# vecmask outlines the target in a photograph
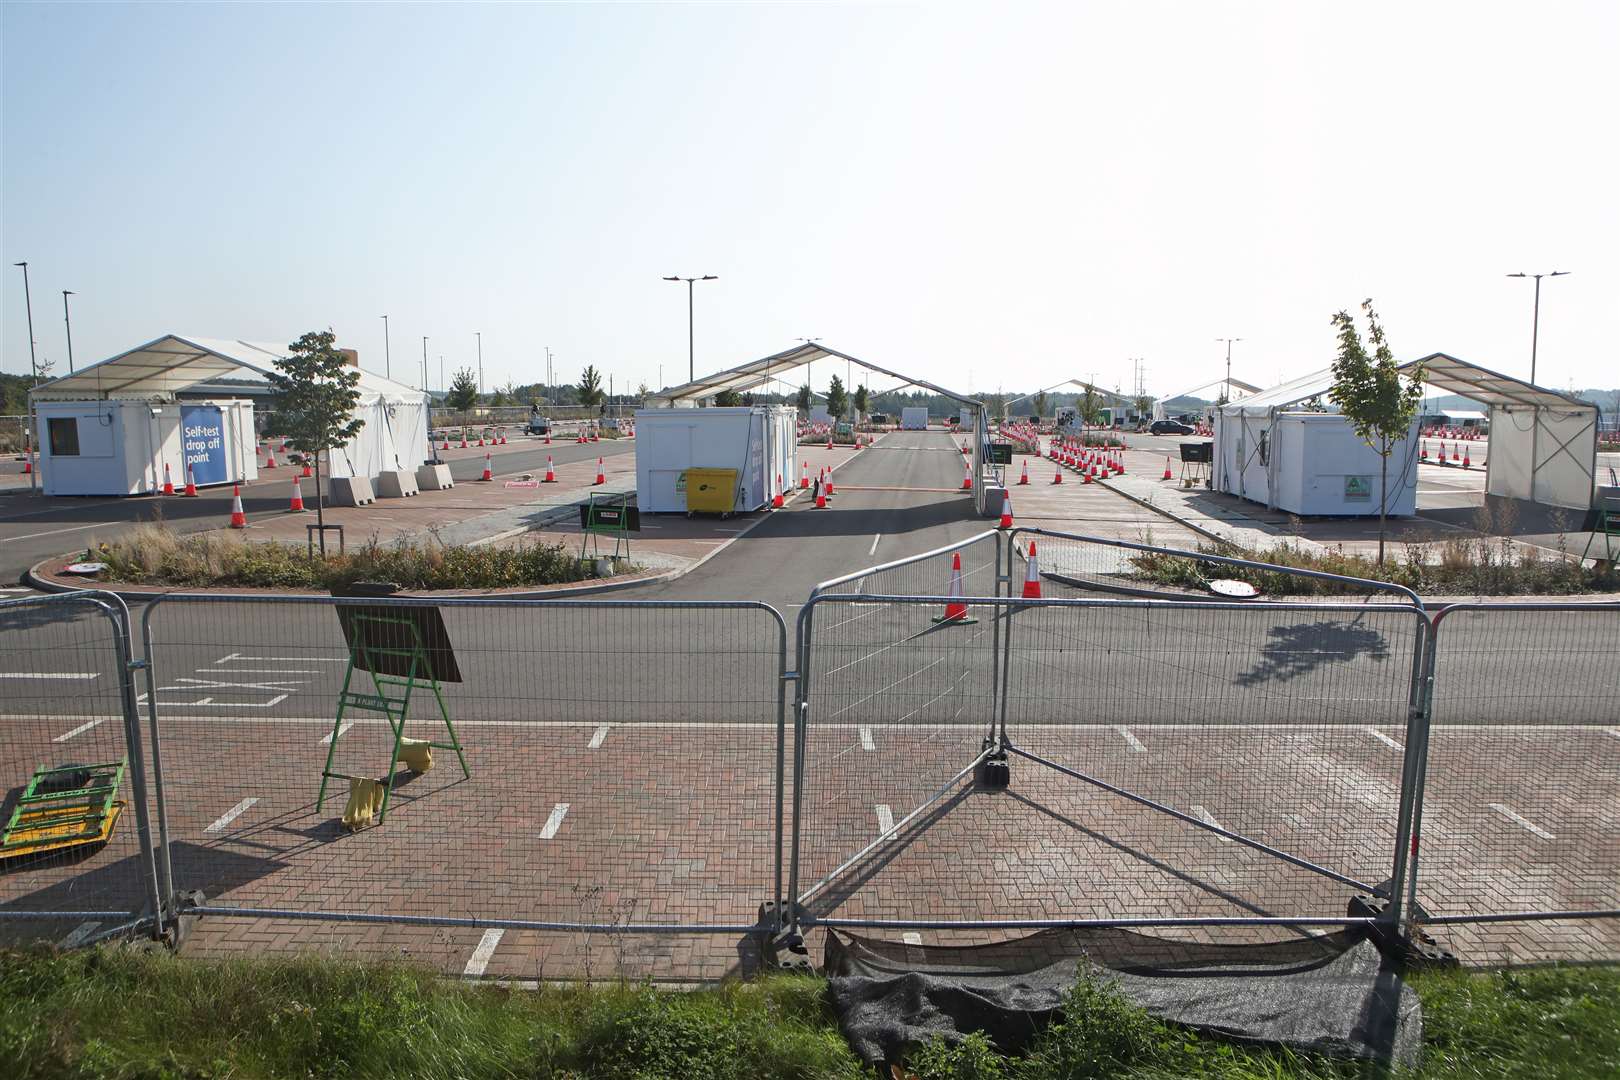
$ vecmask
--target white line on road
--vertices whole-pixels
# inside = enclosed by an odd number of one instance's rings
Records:
[[[859,736],[863,751],[873,751],[876,749],[872,733],[870,726],[862,725],[858,727]]]
[[[485,930],[478,944],[475,948],[464,969],[464,977],[478,977],[483,975],[495,949],[504,934],[504,930],[492,928]]]
[[[555,837],[570,807],[569,803],[557,803],[553,808],[539,835],[541,840],[549,840]]]
[[[96,719],[83,724],[71,730],[60,736],[56,737],[53,741],[57,743],[61,743],[87,731],[102,723],[102,719]]]
[[[1366,727],[1364,730],[1371,736],[1398,751],[1404,751],[1403,745],[1390,737],[1371,727]]]
[[[881,540],[883,534],[879,533],[874,535],[872,543],[868,553],[869,557],[874,555]]]
[[[1115,729],[1125,740],[1132,751],[1139,752],[1145,752],[1145,747],[1124,725],[1118,725]]]
[[[894,819],[891,807],[886,804],[876,804],[875,810],[879,825],[881,835],[886,835],[894,830]]]
[[[1504,804],[1496,803],[1488,803],[1490,808],[1539,837],[1546,840],[1552,840],[1556,839],[1554,835],[1542,829],[1515,812]]]
[[[101,923],[97,921],[87,921],[80,924],[59,942],[59,947],[63,949],[71,949],[76,947],[86,940],[100,927]]]
[[[230,674],[245,673],[302,674],[312,674],[319,673],[319,669],[263,668],[238,668],[234,667],[224,670]],[[216,666],[194,670],[201,673],[222,673],[221,669]]]
[[[254,656],[232,653],[214,663],[219,664],[226,663],[235,660],[241,660],[267,662],[323,662],[341,664],[346,664],[349,660],[342,658],[331,658],[316,656]]]
[[[234,820],[258,801],[254,796],[244,799],[211,824],[205,828],[204,833],[216,833],[222,831]]]
[[[902,940],[904,944],[912,946],[920,946],[922,942],[920,933],[913,931],[902,933]]]
[[[1195,817],[1216,828],[1224,828],[1209,812],[1206,808],[1200,805],[1193,805],[1189,808]],[[1218,837],[1222,842],[1233,842],[1230,837],[1222,835]]]
[[[1619,738],[1620,738],[1620,728],[1608,728],[1604,729],[1606,734]]]
[[[588,744],[588,748],[593,749],[597,749],[602,746],[609,732],[609,725],[601,725],[594,732]]]
[[[323,746],[331,743],[335,737],[340,737],[353,727],[353,721],[344,721],[337,730],[335,734],[330,732],[319,741]]]
[[[88,673],[78,672],[0,672],[0,679],[31,679],[54,680],[91,680],[97,678],[99,673],[93,672]]]
[[[7,543],[50,536],[70,532],[103,527],[115,524],[114,522],[102,522],[64,528],[6,538]]]

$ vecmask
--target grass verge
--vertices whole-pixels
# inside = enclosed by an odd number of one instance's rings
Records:
[[[846,1046],[824,1002],[822,981],[812,977],[777,976],[682,994],[622,984],[531,991],[445,981],[417,968],[306,957],[292,959],[190,960],[135,949],[0,952],[0,1057],[11,1077],[391,1077],[680,1078],[684,1080],[871,1077]],[[1553,968],[1494,974],[1432,973],[1413,978],[1426,1012],[1426,1056],[1418,1080],[1500,1077],[1611,1077],[1620,1073],[1620,968]],[[1225,1080],[1377,1077],[1379,1068],[1202,1038],[1152,1020],[1100,981],[1082,979],[1071,994],[1062,1020],[1043,1035],[1025,1058],[1007,1059],[976,1037],[954,1048],[938,1043],[916,1049],[910,1064],[918,1080],[1054,1080],[1058,1078],[1207,1076]]]

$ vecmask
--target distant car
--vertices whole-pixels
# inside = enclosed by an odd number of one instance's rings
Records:
[[[1187,435],[1195,433],[1195,429],[1189,425],[1173,420],[1159,420],[1153,422],[1150,427],[1150,433],[1154,435]]]
[[[872,413],[868,418],[869,423],[876,425],[885,425],[889,423],[887,415],[883,413]]]

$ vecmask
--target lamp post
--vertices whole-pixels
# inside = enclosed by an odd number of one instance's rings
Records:
[[[422,339],[423,345],[422,368],[422,388],[425,393],[430,393],[428,388],[429,384],[428,373],[428,336],[424,335]]]
[[[64,305],[64,319],[66,330],[66,335],[69,369],[71,373],[74,369],[73,355],[71,337],[71,326],[68,297],[76,294],[68,290],[62,290]]]
[[[380,316],[384,323],[385,335],[385,377],[391,378],[391,351],[389,339],[389,325],[388,321],[389,317],[386,313]]]
[[[27,323],[29,339],[32,374],[36,384],[39,376],[37,362],[35,358],[35,344],[31,316],[31,298],[28,274],[28,265],[26,261],[14,263],[14,265],[22,268],[25,287],[25,304],[27,312]]]
[[[1226,362],[1225,395],[1227,401],[1231,401],[1231,381],[1230,372],[1232,343],[1244,340],[1240,338],[1216,338],[1215,341],[1226,343]]]
[[[478,373],[478,389],[480,396],[483,392],[484,386],[484,380],[482,362],[481,339],[481,332],[475,331],[475,337],[477,341]]]
[[[1527,274],[1522,272],[1505,275],[1514,278],[1533,278],[1535,282],[1530,382],[1534,384],[1536,380],[1537,348],[1539,329],[1539,300],[1540,284],[1543,277],[1567,276],[1570,272],[1555,271],[1548,273]]]
[[[716,275],[704,275],[700,277],[664,276],[663,280],[677,282],[684,281],[688,284],[689,304],[689,381],[695,381],[694,341],[693,326],[693,288],[694,282],[699,281],[718,280]]]

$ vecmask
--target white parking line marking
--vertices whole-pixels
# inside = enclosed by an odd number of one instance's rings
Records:
[[[88,921],[80,924],[59,942],[59,947],[65,949],[71,949],[76,947],[86,940],[100,927],[101,923],[97,921]]]
[[[244,673],[299,674],[314,674],[319,673],[318,669],[262,668],[233,668],[227,669],[231,674]],[[219,673],[220,669],[215,667],[194,670],[201,673]]]
[[[1488,803],[1490,808],[1539,837],[1546,840],[1552,840],[1557,839],[1554,835],[1542,829],[1515,812],[1504,804],[1496,803]]]
[[[60,736],[56,737],[53,741],[57,743],[61,743],[87,731],[102,723],[102,719],[96,719],[81,725],[71,730]]]
[[[8,543],[18,541],[55,535],[70,532],[98,528],[114,524],[113,522],[104,522],[70,527],[6,538]]]
[[[93,672],[88,673],[78,672],[0,672],[0,679],[30,679],[53,680],[92,680],[98,677],[99,673]]]
[[[550,840],[556,836],[565,817],[570,807],[569,803],[557,803],[553,808],[539,835],[541,840]]]
[[[1189,807],[1192,814],[1207,824],[1216,828],[1224,828],[1209,812],[1206,808],[1200,805],[1193,805]],[[1230,837],[1222,835],[1217,838],[1224,842],[1233,842]]]
[[[475,948],[464,969],[464,976],[471,977],[482,976],[494,951],[504,934],[504,930],[494,928],[485,930],[478,944]]]
[[[874,556],[883,534],[879,533],[875,535],[868,553],[869,557]]]
[[[214,663],[219,664],[239,659],[243,660],[265,662],[323,662],[343,664],[349,663],[345,658],[331,658],[316,656],[256,656],[233,653]]]
[[[914,946],[919,946],[923,943],[919,932],[912,931],[902,933],[902,940],[904,944]]]
[[[1124,725],[1118,725],[1115,729],[1126,741],[1131,750],[1137,752],[1145,752],[1145,747]]]
[[[863,751],[875,751],[875,744],[871,729],[868,725],[862,725],[858,727],[859,736]]]
[[[222,831],[234,820],[258,801],[257,797],[250,797],[244,799],[211,824],[205,828],[204,833],[216,833]]]
[[[601,725],[594,732],[588,744],[588,748],[593,749],[597,749],[602,746],[609,732],[609,725]]]
[[[1404,746],[1395,740],[1371,727],[1366,727],[1364,730],[1371,736],[1398,751],[1404,751]]]
[[[335,736],[340,737],[354,726],[352,721],[344,721],[336,731]],[[330,732],[320,740],[320,744],[325,745],[330,744],[334,738],[334,733]]]
[[[894,819],[891,807],[886,804],[876,804],[875,810],[879,825],[881,835],[886,835],[894,830]]]
[[[1620,739],[1620,728],[1606,728],[1604,733]]]

